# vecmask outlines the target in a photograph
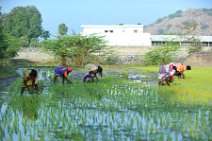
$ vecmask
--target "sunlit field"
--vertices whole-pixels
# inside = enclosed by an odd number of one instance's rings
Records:
[[[0,139],[8,141],[13,140],[79,140],[136,140],[171,140],[175,141],[182,140],[212,140],[212,94],[212,74],[211,76],[212,68],[194,68],[190,71],[185,71],[186,79],[181,79],[175,78],[175,81],[169,86],[157,86],[157,75],[158,67],[120,66],[105,66],[104,77],[97,83],[82,83],[83,72],[79,70],[75,71],[71,76],[73,84],[68,84],[62,85],[60,80],[54,84],[51,82],[53,74],[52,68],[38,68],[40,81],[39,82],[41,88],[39,92],[25,92],[23,96],[20,96],[21,78],[19,78],[4,92],[5,94],[0,101],[1,106],[0,121],[0,131],[1,129]],[[132,79],[130,75],[137,75],[138,79]],[[21,73],[22,69],[17,70]]]

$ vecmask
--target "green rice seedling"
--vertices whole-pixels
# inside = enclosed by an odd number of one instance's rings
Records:
[[[4,128],[3,130],[1,123],[0,125],[0,131],[1,135],[0,133],[0,139],[3,140],[3,139],[5,136]]]
[[[22,133],[20,131],[18,135],[18,140],[20,141],[24,141],[22,135]]]
[[[15,115],[13,122],[13,127],[15,131],[16,134],[18,134],[19,130],[19,120],[17,115]]]
[[[186,71],[185,75],[187,76],[186,79],[182,79],[180,80],[176,79],[175,81],[175,85],[173,85],[170,87],[164,87],[159,89],[161,93],[164,93],[166,91],[168,91],[166,93],[172,93],[173,98],[171,99],[174,101],[178,101],[185,104],[196,104],[194,103],[201,104],[208,104],[212,101],[212,97],[211,95],[212,87],[209,85],[212,84],[212,73],[211,75],[212,68],[194,68],[193,70],[188,72]],[[164,92],[163,92],[161,92],[161,89],[165,89],[164,90]]]

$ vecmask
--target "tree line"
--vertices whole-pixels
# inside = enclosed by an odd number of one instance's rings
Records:
[[[0,58],[4,58],[11,57],[15,56],[20,47],[28,46],[37,43],[39,37],[45,36],[46,31],[42,28],[42,20],[40,12],[39,12],[35,6],[28,6],[24,7],[16,7],[11,10],[11,12],[2,14],[0,6],[0,38],[1,42],[0,49]]]

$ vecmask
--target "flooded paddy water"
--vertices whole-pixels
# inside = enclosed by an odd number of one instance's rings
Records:
[[[211,105],[203,104],[186,105],[176,101],[171,100],[165,96],[173,93],[159,93],[157,83],[157,74],[149,74],[134,70],[126,73],[119,73],[112,71],[104,72],[104,76],[100,79],[98,83],[82,83],[84,71],[74,71],[69,75],[74,84],[68,84],[62,85],[60,80],[54,84],[51,82],[53,75],[52,68],[38,68],[39,76],[39,83],[42,90],[38,93],[30,94],[26,91],[23,96],[20,96],[21,78],[17,78],[7,89],[3,91],[4,95],[0,100],[0,139],[6,141],[15,140],[19,141],[23,140],[71,140],[88,141],[93,140],[97,141],[104,140],[112,141],[157,140],[187,141],[200,140],[212,140],[212,112]],[[23,68],[16,69],[22,75]]]

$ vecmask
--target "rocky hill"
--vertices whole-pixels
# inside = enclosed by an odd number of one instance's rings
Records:
[[[183,11],[179,10],[174,13],[162,18],[160,18],[155,22],[149,25],[144,26],[144,32],[148,32],[152,34],[153,35],[159,35],[174,34],[178,34],[180,31],[180,26],[187,25],[193,21],[195,21],[197,24],[197,30],[196,30],[198,35],[212,36],[212,8],[210,9],[202,8],[204,9],[189,9],[185,11]]]

